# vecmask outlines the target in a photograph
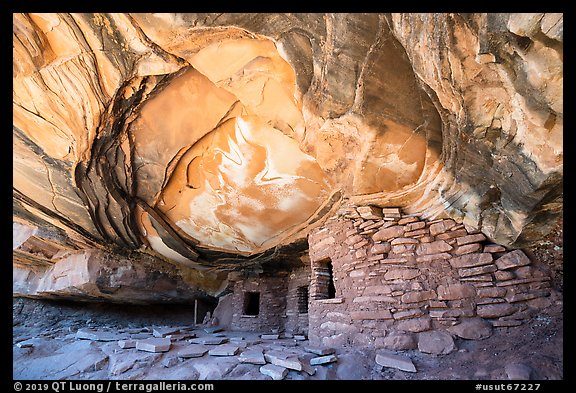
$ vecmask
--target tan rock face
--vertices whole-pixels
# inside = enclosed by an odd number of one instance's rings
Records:
[[[52,265],[63,253],[88,248],[148,253],[190,270],[255,262],[263,254],[270,259],[275,248],[299,246],[313,228],[347,199],[359,205],[396,206],[430,219],[450,217],[475,228],[496,243],[514,247],[528,245],[546,232],[562,209],[563,49],[563,14],[221,14],[13,14],[13,128],[14,222],[43,230],[30,236],[55,248],[51,257],[16,247],[14,254],[19,266]],[[383,242],[395,228],[376,228]]]

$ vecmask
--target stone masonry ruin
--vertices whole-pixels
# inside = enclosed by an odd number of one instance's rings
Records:
[[[13,253],[12,264],[14,377],[22,379],[445,379],[563,378],[563,13],[13,13]]]
[[[546,266],[532,261],[520,250],[507,251],[504,247],[492,243],[481,233],[449,219],[425,220],[416,215],[404,215],[399,208],[378,208],[372,206],[348,207],[309,235],[312,277],[310,287],[309,321],[310,341],[328,346],[350,345],[383,347],[396,350],[419,349],[427,351],[418,344],[430,335],[443,335],[448,341],[452,340],[450,334],[466,339],[483,339],[489,336],[493,328],[518,326],[550,304],[550,274]],[[336,289],[335,296],[329,296],[326,280],[332,280]],[[327,263],[332,263],[333,274],[328,275]]]

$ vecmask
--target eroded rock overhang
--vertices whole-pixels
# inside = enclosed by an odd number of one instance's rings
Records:
[[[562,15],[354,14],[19,14],[14,16],[14,221],[34,227],[39,226],[61,239],[54,243],[59,251],[101,248],[114,252],[145,252],[196,270],[242,267],[280,257],[283,249],[304,252],[306,235],[345,200],[380,206],[398,206],[427,218],[450,217],[482,231],[494,241],[511,247],[529,244],[554,223],[562,202]]]

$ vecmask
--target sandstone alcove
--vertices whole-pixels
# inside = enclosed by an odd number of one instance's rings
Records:
[[[61,325],[73,332],[90,366],[65,366],[85,376],[99,363],[95,376],[144,376],[135,365],[142,351],[165,348],[166,343],[146,340],[171,338],[162,364],[176,379],[235,378],[245,372],[259,377],[329,379],[359,376],[363,366],[346,371],[344,350],[352,348],[366,350],[385,371],[363,374],[364,378],[386,378],[386,364],[399,362],[389,351],[416,351],[413,360],[431,353],[449,365],[473,339],[500,345],[499,339],[511,345],[538,319],[547,318],[546,333],[561,341],[562,313],[563,115],[563,15],[554,13],[388,14],[335,13],[141,14],[13,13],[13,280],[15,336],[28,334],[37,308],[69,310]],[[25,378],[69,378],[65,371],[49,369],[51,345],[43,342],[17,349],[13,375]],[[142,306],[159,307],[157,313],[179,329],[138,314],[145,326],[136,326],[119,313],[108,328],[88,323],[89,331],[70,321],[116,308],[142,310]],[[106,341],[114,329],[124,330],[110,340],[135,360],[125,367],[120,358],[82,347],[83,340]],[[240,344],[239,332],[292,350],[287,359],[253,342]],[[238,362],[209,372],[198,362],[211,356]],[[532,377],[559,378],[557,368],[532,364]],[[490,365],[493,379],[507,377]],[[200,351],[202,345],[216,345],[212,353]],[[441,348],[430,347],[431,341],[448,343]],[[423,379],[437,374],[424,370]],[[463,370],[461,378],[476,378]]]

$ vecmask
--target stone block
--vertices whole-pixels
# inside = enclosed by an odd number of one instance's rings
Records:
[[[376,347],[380,347],[385,348],[391,350],[403,351],[404,350],[412,350],[417,348],[417,341],[415,336],[411,333],[406,333],[394,332],[382,338],[377,338],[375,344]]]
[[[392,245],[392,246],[404,244],[417,244],[420,242],[416,239],[415,239],[407,237],[398,237],[391,240],[390,244]]]
[[[362,270],[354,270],[349,273],[349,277],[354,278],[362,277],[365,276],[365,272]]]
[[[349,245],[352,245],[360,242],[364,240],[365,239],[361,236],[359,235],[355,235],[353,236],[348,238],[344,241]]]
[[[449,219],[446,219],[439,222],[431,224],[429,228],[430,233],[432,236],[436,236],[445,232],[456,225],[456,224],[453,220]]]
[[[288,369],[286,368],[271,364],[267,364],[262,366],[259,368],[260,373],[261,373],[270,377],[274,380],[281,380],[285,378],[288,373]]]
[[[492,254],[488,253],[473,253],[467,254],[461,256],[455,257],[450,260],[450,263],[453,268],[464,268],[480,266],[490,264],[493,262],[493,258]]]
[[[408,292],[403,295],[402,294],[401,301],[404,303],[413,303],[420,302],[428,300],[434,299],[438,296],[434,290],[429,290],[427,291]]]
[[[485,318],[496,318],[504,316],[510,315],[517,311],[518,307],[515,305],[504,303],[502,304],[478,305],[476,311],[478,316]]]
[[[473,244],[468,244],[461,246],[460,246],[455,250],[455,254],[457,255],[461,255],[473,253],[481,253],[483,248],[481,244],[477,243],[471,243]]]
[[[416,261],[419,263],[436,261],[437,260],[447,260],[453,257],[451,255],[447,253],[441,253],[439,254],[420,255],[416,257]]]
[[[496,271],[494,274],[496,280],[499,281],[506,281],[515,279],[516,277],[515,273],[511,271]]]
[[[405,228],[406,231],[413,231],[425,228],[426,224],[424,221],[419,221],[417,222],[413,222],[406,225]]]
[[[378,310],[374,311],[354,311],[350,312],[352,320],[382,320],[393,319],[392,313],[388,310]]]
[[[220,345],[212,349],[207,353],[211,356],[233,356],[237,354],[239,350],[239,346],[229,345]]]
[[[361,206],[356,209],[359,215],[363,218],[367,220],[378,220],[382,218],[383,214],[382,209],[372,206]]]
[[[416,254],[420,255],[435,254],[443,253],[452,250],[452,246],[451,246],[443,240],[434,241],[429,243],[423,243],[418,245],[416,249]]]
[[[374,303],[378,302],[393,303],[398,303],[398,299],[395,298],[391,296],[380,295],[378,296],[365,296],[357,297],[353,299],[353,303]]]
[[[451,353],[457,349],[453,339],[451,335],[445,331],[437,330],[436,331],[424,332],[418,334],[418,348],[421,352],[436,355],[445,355]]]
[[[311,366],[318,365],[322,365],[332,363],[337,361],[337,357],[334,355],[329,355],[325,356],[317,357],[310,359],[310,364]]]
[[[438,300],[455,300],[467,298],[472,298],[476,296],[476,291],[475,287],[469,284],[452,284],[448,285],[439,285],[437,288]]]
[[[418,318],[403,320],[397,323],[396,327],[398,330],[411,332],[416,333],[427,331],[432,329],[432,322],[431,318],[427,317],[421,317],[423,318]]]
[[[266,364],[266,361],[263,353],[262,350],[257,350],[251,349],[253,350],[247,350],[242,352],[238,358],[239,362],[242,363],[254,364],[258,365],[262,365]]]
[[[136,343],[136,349],[143,351],[156,353],[169,351],[171,344],[171,340],[168,338],[151,338],[143,340],[138,340]]]
[[[382,208],[382,212],[384,215],[385,216],[394,216],[399,215],[397,216],[401,217],[401,208],[397,207],[384,207],[386,208]]]
[[[264,340],[275,340],[279,339],[279,334],[263,334],[259,336],[261,337],[260,338]]]
[[[85,328],[81,328],[76,331],[75,338],[80,339],[95,341],[115,341],[121,337],[115,333],[102,331],[93,330]]]
[[[177,357],[165,357],[161,362],[162,366],[169,368],[175,366],[179,362]]]
[[[389,353],[378,353],[375,360],[378,365],[385,367],[393,368],[409,372],[415,372],[417,371],[411,359],[405,356]]]
[[[462,268],[458,270],[458,273],[460,277],[465,278],[463,277],[468,277],[480,275],[494,272],[497,270],[496,265],[492,264],[488,265],[487,265],[469,268]]]
[[[423,314],[422,310],[418,309],[410,309],[406,310],[403,310],[394,312],[392,317],[396,320],[400,320],[417,317],[423,315]]]
[[[401,244],[397,245],[393,245],[391,251],[393,253],[399,255],[407,253],[412,254],[413,254],[416,247],[416,244]]]
[[[136,346],[136,340],[119,340],[118,343],[119,347],[123,349],[128,349],[137,347]]]
[[[404,233],[404,227],[397,225],[381,229],[372,236],[374,242],[387,241],[393,238],[401,237]]]
[[[453,239],[460,237],[467,236],[468,232],[464,229],[459,229],[454,231],[446,232],[436,235],[436,238],[440,240],[444,240]]]
[[[486,240],[486,237],[481,233],[476,233],[478,234],[466,235],[468,236],[458,237],[456,240],[458,246],[466,245],[467,244],[481,242]]]
[[[490,337],[492,333],[492,329],[491,325],[487,322],[480,318],[467,318],[457,325],[447,328],[447,331],[455,335],[464,339],[477,340],[481,340]]]
[[[500,245],[496,244],[485,244],[484,247],[483,252],[496,253],[501,252],[505,252],[506,250],[506,248]]]
[[[204,347],[200,345],[190,345],[184,348],[183,348],[178,351],[177,356],[183,358],[192,358],[201,357],[205,355],[208,351],[208,348]]]
[[[423,237],[425,235],[429,234],[429,233],[428,229],[424,228],[425,229],[421,229],[412,231],[406,231],[404,234],[405,237],[412,237],[416,239],[417,238]]]
[[[505,320],[497,319],[499,320],[495,320],[491,321],[492,326],[496,328],[501,327],[514,327],[522,325],[523,322],[520,320]]]
[[[530,260],[522,250],[514,250],[498,258],[495,262],[499,270],[505,270],[517,267],[529,265],[531,262]]]
[[[420,221],[418,217],[414,216],[406,216],[408,217],[404,217],[399,220],[398,219],[398,224],[401,225],[403,225]]]
[[[189,340],[190,343],[208,345],[220,345],[225,343],[228,342],[228,338],[222,337],[198,337],[200,338],[196,338]]]
[[[154,337],[161,338],[177,333],[180,331],[180,327],[154,327],[152,332]]]
[[[324,356],[332,354],[335,354],[336,350],[334,348],[328,347],[311,347],[309,346],[304,348],[305,351],[308,352],[315,354],[319,356]]]
[[[397,269],[391,269],[387,271],[384,275],[384,280],[397,280],[395,279],[408,280],[413,279],[417,277],[421,274],[419,269],[410,269],[406,268],[406,269],[399,268]]]
[[[286,353],[279,351],[270,351],[263,354],[266,361],[274,365],[297,371],[302,371],[302,365],[299,359],[292,355],[292,356]]]
[[[509,380],[530,380],[533,370],[528,366],[522,363],[512,363],[506,365],[504,369],[506,373]]]
[[[541,293],[535,292],[533,293],[528,293],[510,294],[505,297],[506,301],[509,303],[514,303],[521,302],[542,297],[546,297]]]
[[[378,243],[374,244],[370,250],[370,251],[372,255],[389,253],[391,249],[391,244],[388,242],[381,242],[383,243]]]

